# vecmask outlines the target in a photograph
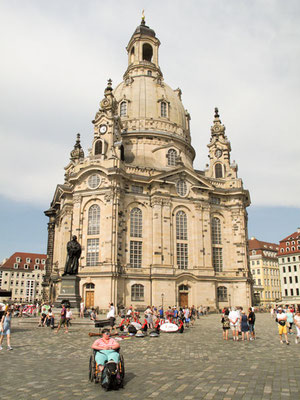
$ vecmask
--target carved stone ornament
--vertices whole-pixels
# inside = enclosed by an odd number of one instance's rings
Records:
[[[225,129],[225,127],[221,122],[218,111],[218,108],[215,108],[214,124],[211,128],[211,131],[212,135],[224,135]]]
[[[74,161],[85,158],[84,157],[84,152],[81,146],[80,141],[80,135],[78,132],[76,142],[73,149],[70,154],[70,158],[73,162]]]

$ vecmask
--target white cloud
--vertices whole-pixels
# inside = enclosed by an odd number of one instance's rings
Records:
[[[207,161],[207,152],[214,107],[218,106],[232,146],[232,158],[239,164],[239,173],[255,205],[272,205],[299,206],[300,190],[299,180],[300,162],[299,154],[300,146],[298,123],[300,70],[299,44],[300,28],[300,7],[297,1],[261,1],[243,2],[236,0],[223,1],[209,0],[184,2],[178,1],[115,1],[111,3],[100,1],[53,1],[49,3],[36,1],[21,2],[11,1],[0,5],[0,30],[1,40],[0,88],[2,96],[0,112],[0,134],[2,146],[0,193],[13,199],[35,202],[44,206],[50,202],[57,183],[63,182],[64,167],[67,163],[77,132],[82,133],[82,143],[86,152],[92,141],[92,120],[102,97],[107,78],[112,78],[115,85],[120,81],[127,65],[126,46],[135,28],[139,23],[141,9],[145,7],[147,23],[154,29],[161,42],[160,63],[166,82],[175,88],[179,85],[183,91],[183,103],[192,115],[192,141],[197,153],[195,167],[203,169]]]

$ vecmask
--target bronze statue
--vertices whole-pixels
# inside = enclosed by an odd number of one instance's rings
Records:
[[[72,238],[72,240],[67,243],[67,253],[68,253],[65,266],[64,272],[62,276],[69,275],[76,275],[78,272],[79,260],[81,253],[81,246],[78,242],[76,237],[75,234]]]

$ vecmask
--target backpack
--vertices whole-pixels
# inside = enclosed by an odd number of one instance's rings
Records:
[[[230,326],[230,322],[228,316],[224,316],[223,327],[224,328],[229,328]]]

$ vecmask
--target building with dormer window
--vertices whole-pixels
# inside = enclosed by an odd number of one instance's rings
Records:
[[[190,117],[182,102],[182,93],[180,89],[172,89],[164,80],[158,60],[160,42],[154,31],[147,26],[144,17],[127,44],[128,64],[122,82],[114,88],[110,79],[93,122],[93,132],[91,136],[91,150],[85,155],[78,136],[68,164],[65,168],[65,182],[57,186],[50,208],[44,213],[49,217],[48,232],[48,256],[44,289],[45,300],[49,298],[54,301],[58,294],[66,257],[66,245],[72,235],[76,235],[82,247],[79,272],[81,293],[88,307],[96,306],[105,310],[109,301],[128,307],[132,304],[141,309],[150,304],[160,305],[164,299],[164,305],[191,306],[205,305],[213,309],[234,305],[251,306],[252,283],[248,262],[247,239],[247,208],[250,204],[249,192],[243,188],[242,180],[237,176],[237,165],[230,161],[231,146],[216,108],[208,146],[209,163],[203,171],[194,169],[195,150],[191,144]]]

